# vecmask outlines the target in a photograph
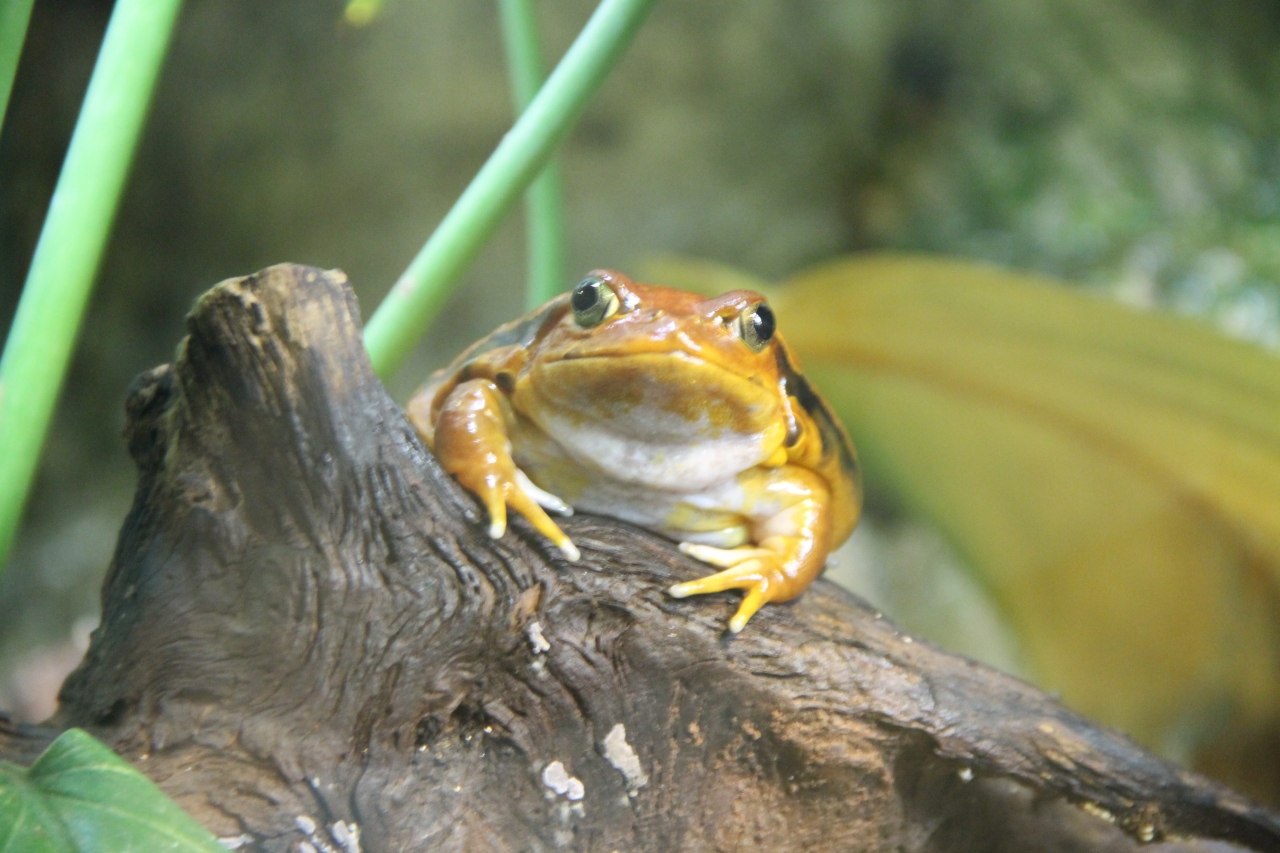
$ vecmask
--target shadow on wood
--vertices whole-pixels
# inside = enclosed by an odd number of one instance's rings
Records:
[[[611,520],[576,516],[565,524],[584,556],[572,565],[517,518],[504,540],[490,541],[475,503],[444,475],[372,372],[360,340],[358,309],[343,274],[284,264],[213,288],[196,306],[175,362],[140,376],[129,399],[127,437],[141,477],[103,592],[103,620],[84,663],[64,684],[60,710],[47,728],[0,726],[0,755],[27,762],[63,727],[81,725],[113,746],[221,837],[248,836],[264,851],[298,850],[300,841],[342,849],[327,833],[336,821],[359,825],[362,850],[907,850],[912,851],[1131,850],[1150,840],[1158,850],[1280,849],[1280,818],[1076,715],[1024,683],[916,641],[851,596],[822,581],[793,604],[766,607],[739,637],[723,634],[736,595],[674,601],[662,589],[707,571],[662,539]]]

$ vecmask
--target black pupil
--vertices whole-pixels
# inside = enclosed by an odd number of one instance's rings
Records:
[[[762,342],[768,342],[772,337],[775,330],[775,318],[771,309],[764,303],[755,308],[749,319],[758,340]]]
[[[598,303],[600,296],[600,281],[592,279],[581,282],[575,289],[572,298],[572,305],[575,310],[581,312],[587,311]]]

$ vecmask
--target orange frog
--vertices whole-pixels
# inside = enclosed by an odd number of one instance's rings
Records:
[[[679,541],[682,551],[723,570],[701,579],[674,585],[668,592],[676,597],[741,588],[746,594],[728,628],[737,633],[763,604],[797,597],[821,571],[829,552],[852,533],[862,504],[855,450],[843,428],[799,371],[795,357],[776,331],[774,315],[761,295],[740,289],[711,299],[675,289],[636,283],[616,271],[596,271],[567,293],[474,344],[417,392],[407,408],[411,421],[445,468],[488,507],[491,537],[504,535],[508,505],[554,542],[571,561],[580,551],[543,509],[567,516],[576,508],[624,519]]]

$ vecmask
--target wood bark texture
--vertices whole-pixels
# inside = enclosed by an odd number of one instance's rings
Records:
[[[663,588],[708,572],[665,540],[611,519],[580,515],[564,522],[584,557],[572,565],[518,518],[502,541],[489,540],[481,509],[438,466],[373,373],[362,345],[357,304],[343,274],[284,264],[216,286],[197,302],[174,363],[141,375],[129,395],[127,441],[140,471],[138,490],[103,587],[103,619],[83,664],[64,684],[59,713],[43,728],[0,724],[0,756],[28,763],[60,729],[81,725],[119,751],[218,835],[264,851],[352,850],[351,826],[363,851],[975,851],[1280,850],[1280,817],[1195,774],[1166,763],[1015,679],[915,640],[858,599],[822,581],[791,605],[769,605],[735,638],[723,630],[738,601],[734,594],[673,601]]]

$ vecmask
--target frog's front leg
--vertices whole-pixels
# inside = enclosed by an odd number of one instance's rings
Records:
[[[579,560],[580,551],[543,510],[544,506],[567,516],[573,511],[564,501],[534,485],[512,460],[508,425],[515,419],[510,405],[496,384],[487,379],[472,379],[460,383],[449,391],[432,423],[430,419],[430,401],[415,399],[408,408],[410,420],[434,452],[444,469],[455,477],[461,485],[479,497],[486,507],[490,518],[489,535],[496,539],[505,533],[508,505],[523,516],[541,533],[553,541],[570,560]]]
[[[751,521],[751,545],[724,549],[685,542],[680,545],[681,551],[725,570],[698,580],[673,585],[667,592],[676,598],[740,588],[746,593],[728,628],[737,634],[765,603],[790,600],[808,587],[821,571],[830,548],[830,493],[823,479],[811,471],[791,465],[770,469],[760,468],[746,472],[737,479],[740,506],[734,507]]]

